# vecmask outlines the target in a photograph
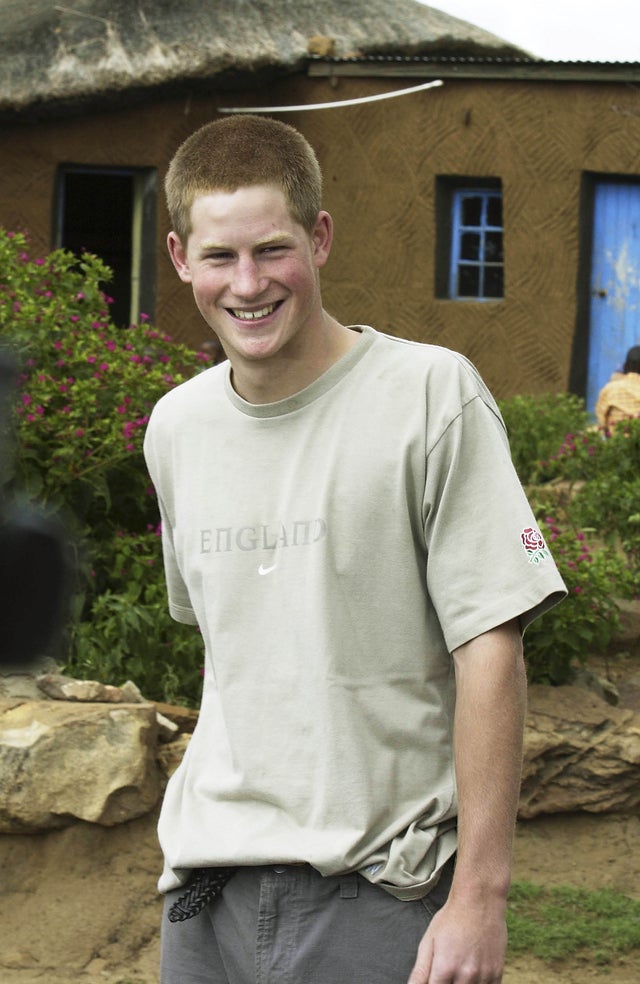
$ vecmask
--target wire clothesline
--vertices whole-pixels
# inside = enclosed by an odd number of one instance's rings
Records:
[[[264,107],[228,107],[218,108],[219,113],[272,113],[299,112],[324,109],[330,109],[363,104],[402,96],[444,85],[443,80],[435,80],[430,82],[407,88],[374,95],[322,103]]]

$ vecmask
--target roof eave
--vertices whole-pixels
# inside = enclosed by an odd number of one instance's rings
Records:
[[[311,77],[424,78],[501,80],[587,82],[637,82],[640,78],[640,62],[607,62],[553,61],[533,58],[452,56],[403,56],[397,55],[342,59],[312,59],[307,66],[307,74]]]

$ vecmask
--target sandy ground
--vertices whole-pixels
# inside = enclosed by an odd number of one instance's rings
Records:
[[[158,979],[160,900],[154,889],[161,860],[155,839],[155,814],[111,829],[81,823],[65,830],[35,835],[5,835],[0,838],[0,980],[5,984],[154,984]],[[578,814],[539,818],[521,824],[517,832],[514,877],[539,883],[566,884],[595,888],[609,885],[640,899],[640,816],[594,816]],[[528,957],[509,960],[504,984],[547,984],[551,982],[636,984],[640,979],[640,952],[606,972],[587,966],[545,965]]]
[[[9,984],[158,984],[160,900],[155,887],[161,863],[156,837],[156,813],[110,829],[82,823],[57,831],[31,835],[0,835],[0,982]],[[516,837],[514,877],[542,884],[565,884],[596,889],[607,885],[640,900],[640,816],[582,814],[546,816],[519,824]],[[529,957],[512,958],[508,963],[503,984],[595,984],[637,984],[640,979],[640,950],[607,970],[583,964],[546,965]],[[640,689],[631,694],[640,711]]]

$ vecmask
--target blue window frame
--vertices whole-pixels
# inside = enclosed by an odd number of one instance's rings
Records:
[[[461,300],[493,300],[504,297],[504,263],[503,240],[502,199],[501,189],[476,187],[452,188],[451,257],[449,279],[449,298]]]

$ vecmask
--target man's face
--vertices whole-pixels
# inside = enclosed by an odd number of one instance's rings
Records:
[[[216,192],[196,198],[191,209],[192,230],[185,248],[174,232],[169,234],[168,245],[172,260],[182,280],[192,285],[195,301],[205,320],[216,333],[235,371],[258,360],[302,359],[312,350],[314,333],[322,324],[322,308],[319,284],[319,270],[327,260],[332,236],[331,218],[322,211],[310,235],[291,215],[283,192],[276,186],[260,185],[241,188],[234,192]]]

